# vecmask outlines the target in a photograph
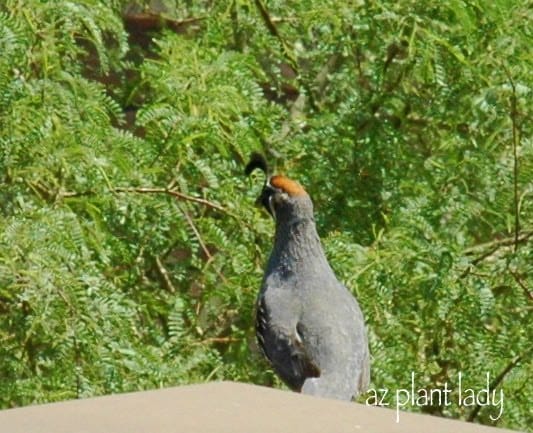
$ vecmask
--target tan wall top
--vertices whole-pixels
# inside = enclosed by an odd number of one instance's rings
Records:
[[[360,433],[414,433],[418,432],[463,433],[501,433],[511,431],[430,416],[403,412],[397,424],[395,410],[317,398],[285,391],[239,383],[225,382],[215,382],[207,384],[187,386],[48,404],[0,411],[0,432],[5,433],[199,433],[251,433],[255,432],[282,433],[328,433],[333,432]]]

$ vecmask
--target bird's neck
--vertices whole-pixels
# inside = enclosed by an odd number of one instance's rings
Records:
[[[276,259],[279,263],[270,263],[273,265],[305,266],[307,264],[314,266],[320,265],[323,261],[329,267],[317,232],[315,222],[312,217],[307,217],[303,218],[295,218],[276,225],[276,231],[274,247],[271,256],[271,260]]]

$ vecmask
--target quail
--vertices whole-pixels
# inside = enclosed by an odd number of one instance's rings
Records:
[[[261,154],[253,154],[245,170],[248,176],[256,167],[264,171],[267,177],[258,201],[275,220],[275,232],[274,245],[266,267],[256,306],[256,333],[259,346],[277,374],[292,390],[312,395],[349,401],[368,389],[370,375],[369,350],[363,315],[355,298],[337,279],[325,256],[316,228],[312,200],[300,184],[282,175],[270,175],[266,161]]]

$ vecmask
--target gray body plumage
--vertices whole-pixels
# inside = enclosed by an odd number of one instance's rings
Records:
[[[368,345],[363,316],[358,304],[350,292],[338,281],[325,256],[315,225],[312,202],[309,196],[305,193],[291,196],[285,195],[283,200],[276,200],[273,207],[276,224],[275,242],[266,269],[257,303],[257,317],[256,326],[258,341],[277,374],[291,389],[322,397],[349,400],[367,389],[370,374]]]

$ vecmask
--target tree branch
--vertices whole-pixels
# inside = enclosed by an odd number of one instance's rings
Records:
[[[207,247],[199,231],[196,227],[191,217],[185,209],[184,209],[180,206],[178,206],[178,207],[184,216],[186,220],[197,239],[203,252],[206,257],[208,261],[212,260],[212,255],[208,248]]]
[[[529,300],[533,300],[533,292],[531,292],[521,279],[519,275],[513,271],[509,271],[511,275],[512,275],[516,282],[522,289]]]
[[[165,267],[164,266],[159,256],[155,256],[155,261],[157,270],[159,274],[162,279],[167,290],[171,293],[175,293],[177,291],[176,290]]]
[[[132,192],[144,194],[167,194],[175,197],[182,200],[189,201],[201,204],[216,210],[226,213],[228,213],[225,208],[217,204],[205,199],[195,197],[185,194],[173,189],[162,188],[146,187],[116,187],[111,190],[114,192]]]
[[[167,188],[156,187],[110,187],[109,191],[116,193],[128,193],[151,194],[165,194],[173,196],[179,200],[193,202],[221,212],[233,218],[248,227],[252,227],[249,223],[222,206],[209,200],[188,195],[173,188],[175,184],[175,180],[172,180]],[[95,195],[98,193],[92,190],[78,192],[74,191],[60,191],[54,195],[53,195],[51,191],[47,191],[47,197],[55,197],[56,201],[62,198],[71,198]],[[36,190],[36,194],[42,198],[42,195]]]
[[[284,39],[278,30],[266,7],[261,0],[254,0],[256,7],[259,11],[264,23],[270,34],[278,40],[281,46],[285,58],[288,64],[292,69],[296,76],[296,79],[300,87],[306,91],[310,106],[317,111],[317,107],[311,90],[301,77],[297,60],[289,48],[289,44]]]
[[[521,233],[516,234],[512,237],[505,238],[496,240],[481,244],[476,245],[468,248],[464,250],[465,255],[473,255],[482,251],[488,250],[483,253],[476,259],[472,260],[472,264],[476,264],[483,260],[491,255],[499,249],[506,246],[513,246],[519,244],[528,242],[533,236],[533,230],[528,230]]]
[[[461,274],[460,278],[463,278],[469,275],[471,269],[487,258],[493,256],[500,248],[512,246],[516,248],[517,245],[528,242],[533,236],[533,230],[529,230],[518,234],[518,238],[516,234],[512,237],[504,238],[473,246],[464,250],[464,254],[468,256],[473,255],[480,254],[479,256],[471,260],[466,270]]]
[[[203,340],[193,343],[193,345],[197,345],[212,344],[214,343],[219,344],[228,344],[234,342],[240,341],[240,339],[232,337],[210,337]]]
[[[516,87],[513,79],[506,67],[503,64],[503,68],[511,86],[512,92],[510,99],[510,111],[509,115],[512,123],[512,138],[513,160],[513,184],[515,231],[515,236],[514,251],[516,252],[518,248],[518,236],[520,228],[519,211],[518,174],[519,167],[517,150],[519,139],[519,134],[517,122],[518,111],[517,110],[517,106]]]
[[[489,385],[489,389],[494,390],[503,380],[509,371],[511,371],[522,359],[524,355],[519,355],[514,358],[511,361],[498,376],[494,378],[492,382]],[[468,417],[466,421],[472,422],[477,416],[479,412],[483,406],[483,404],[477,404],[472,411]]]
[[[293,56],[289,51],[287,44],[279,32],[266,7],[261,0],[253,0],[270,34],[276,38],[280,43],[284,52],[284,54],[294,72],[298,75],[298,66],[296,60]]]
[[[213,261],[213,256],[207,247],[203,239],[192,218],[185,209],[181,206],[177,204],[180,211],[181,211],[190,227],[198,241],[203,252],[206,258],[208,264]],[[215,268],[215,271],[224,283],[228,283],[225,277],[220,271]]]

